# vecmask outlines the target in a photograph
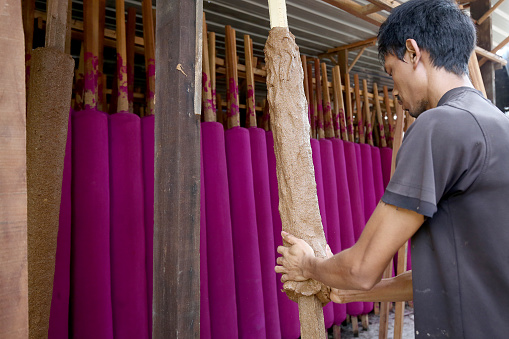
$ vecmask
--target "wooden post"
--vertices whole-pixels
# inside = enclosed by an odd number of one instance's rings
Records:
[[[356,114],[358,131],[359,139],[359,143],[365,143],[364,130],[363,118],[362,117],[363,115],[361,107],[360,86],[358,74],[354,74],[354,90],[355,96],[356,110]]]
[[[338,118],[337,116],[338,121],[337,121],[340,133],[335,136],[339,138],[341,137],[344,141],[348,140],[348,136],[346,132],[346,126],[344,104],[340,72],[340,68],[337,64],[333,69],[333,80],[334,96],[334,100],[335,110],[337,110]]]
[[[371,112],[369,108],[368,88],[366,79],[362,79],[363,88],[364,108],[364,112],[366,123],[366,129],[367,141],[369,145],[373,146],[372,126],[371,123]]]
[[[27,259],[27,198],[26,165],[26,139],[25,60],[25,49],[20,2],[16,0],[6,0],[0,11],[1,16],[0,25],[0,67],[0,112],[0,160],[0,228],[0,338],[28,338],[28,292]]]
[[[317,111],[316,110],[318,126],[317,133],[317,138],[321,139],[325,138],[324,125],[324,113],[322,95],[322,88],[320,72],[320,64],[318,58],[314,58],[315,83]]]
[[[136,16],[136,7],[128,7],[128,14],[126,32],[126,54],[127,76],[128,98],[129,112],[134,113],[133,95],[134,93],[134,74],[135,42]]]
[[[217,120],[217,109],[216,84],[216,57],[215,32],[208,32],[208,47],[209,59],[210,77],[210,81],[211,91],[213,103],[213,110]]]
[[[244,35],[245,60],[246,76],[247,85],[246,106],[246,127],[256,127],[257,123],[256,121],[255,102],[255,87],[253,67],[253,56],[252,41],[249,35]]]
[[[334,134],[333,121],[331,108],[330,95],[328,85],[327,71],[325,63],[321,63],[322,78],[323,100],[325,105],[323,110],[324,112],[324,120],[325,138],[333,138]]]
[[[480,25],[476,25],[477,33],[477,45],[480,47],[490,51],[492,50],[492,17],[487,17]],[[490,62],[484,64],[481,69],[482,76],[482,80],[484,84],[486,93],[486,97],[496,104],[495,89],[495,78],[494,63]],[[491,0],[478,0],[472,2],[470,5],[470,12],[472,19],[479,20],[491,7]]]
[[[202,38],[203,42],[202,51],[202,101],[204,120],[206,122],[216,122],[216,117],[215,112],[213,108],[213,103],[211,86],[210,79],[210,68],[209,55],[208,40],[205,13],[203,13],[203,26]]]
[[[146,75],[147,83],[146,100],[147,108],[145,114],[147,115],[151,115],[155,114],[155,99],[154,95],[155,91],[155,42],[153,26],[153,21],[152,0],[143,0],[142,3],[143,30],[145,54]],[[200,23],[203,20],[199,19]]]
[[[346,109],[346,125],[348,136],[348,141],[355,142],[354,134],[353,121],[353,111],[351,93],[350,79],[350,75],[349,73],[345,73],[344,75],[345,79],[345,83]]]
[[[309,97],[309,102],[308,104],[310,112],[309,111],[310,129],[310,137],[314,139],[317,135],[317,131],[316,126],[317,118],[316,120],[317,110],[315,109],[316,103],[315,105],[315,100],[313,86],[313,74],[312,70],[313,66],[311,64],[307,64],[308,83]]]
[[[126,46],[126,37],[125,14],[124,0],[116,0],[116,27],[117,63],[117,77],[118,85],[117,112],[129,112],[128,90],[127,71],[126,59],[127,61]]]
[[[373,83],[373,88],[374,100],[379,126],[380,138],[382,147],[386,147],[387,145],[385,136],[384,125],[378,94],[378,88],[376,83]]]
[[[394,135],[394,120],[390,104],[390,99],[387,86],[383,86],[384,100],[385,107],[386,109],[386,113],[388,118],[389,134],[388,138],[387,139],[389,148],[390,147],[392,147]]]
[[[200,310],[200,254],[200,128],[201,92],[202,1],[182,1],[172,2],[158,1],[157,6],[157,36],[156,48],[157,68],[156,95],[155,150],[154,257],[153,324],[153,339],[171,338],[199,338]]]
[[[226,57],[225,55],[226,69],[227,93],[228,104],[227,109],[227,124],[228,128],[240,126],[239,102],[238,91],[238,77],[236,43],[236,35],[235,30],[230,26],[228,24],[225,28]]]

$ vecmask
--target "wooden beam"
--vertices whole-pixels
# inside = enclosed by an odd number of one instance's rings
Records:
[[[502,48],[508,43],[509,43],[509,35],[506,39],[490,52],[480,47],[476,46],[475,51],[476,54],[481,56],[483,57],[479,62],[479,66],[481,66],[486,62],[489,60],[498,63],[503,66],[507,65],[507,60],[495,54],[496,52]]]
[[[364,5],[360,11],[361,14],[366,15],[378,12],[382,9],[380,7],[374,4],[367,4],[369,5]]]
[[[381,9],[385,10],[389,12],[394,8],[400,5],[400,3],[394,0],[366,0],[369,2],[377,6]]]
[[[385,20],[385,17],[377,13],[370,14],[366,15],[362,14],[363,6],[357,3],[352,0],[322,0],[331,5],[341,9],[347,12],[376,26],[380,26]]]
[[[0,307],[2,314],[0,318],[0,338],[28,338],[28,284],[27,261],[27,196],[26,167],[26,133],[25,118],[26,114],[25,87],[25,45],[21,13],[21,2],[17,0],[7,0],[2,3],[0,26],[0,68],[0,94],[0,140],[0,204],[1,208],[0,219]]]
[[[358,53],[357,55],[349,66],[348,68],[348,72],[352,71],[351,70],[362,55],[366,48],[366,46],[364,46]]]
[[[336,47],[328,50],[325,54],[334,53],[344,50],[346,50],[350,51],[359,48],[367,47],[375,45],[377,40],[377,36],[361,41],[345,45]]]
[[[201,1],[158,1],[156,13],[156,60],[156,94],[155,155],[154,255],[153,326],[153,338],[198,338],[200,334],[200,147],[202,15],[203,10]]]
[[[482,17],[477,20],[474,20],[475,23],[479,25],[481,25],[487,18],[491,16],[491,15],[496,9],[498,7],[504,2],[504,0],[500,0],[488,10],[486,12]]]

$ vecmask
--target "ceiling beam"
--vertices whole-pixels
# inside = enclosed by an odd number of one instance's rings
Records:
[[[352,0],[322,0],[331,5],[341,9],[353,15],[370,23],[379,27],[385,20],[385,17],[377,13],[367,14],[368,15],[362,14],[363,6],[357,3]]]
[[[373,4],[379,7],[384,10],[388,11],[389,12],[394,8],[400,5],[400,3],[394,0],[366,0],[368,1],[372,4]]]

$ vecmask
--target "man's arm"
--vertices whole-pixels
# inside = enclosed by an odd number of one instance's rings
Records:
[[[413,300],[412,277],[412,271],[407,271],[393,278],[383,279],[370,290],[369,291],[351,290],[340,290],[333,288],[330,295],[332,301],[336,303],[363,302],[389,302],[408,301]]]
[[[283,255],[277,259],[276,272],[283,274],[281,278],[283,282],[288,280],[303,281],[311,278],[321,282],[330,287],[345,290],[371,290],[381,279],[384,270],[398,249],[414,234],[424,221],[424,216],[412,211],[400,208],[380,202],[368,222],[357,243],[352,247],[326,259],[315,257],[312,249],[305,241],[283,232],[283,238],[290,246],[278,246],[278,252]]]

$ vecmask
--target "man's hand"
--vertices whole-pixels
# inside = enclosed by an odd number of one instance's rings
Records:
[[[283,256],[277,258],[277,265],[275,268],[276,273],[282,273],[281,281],[284,283],[289,280],[296,281],[304,281],[310,278],[307,271],[308,266],[315,256],[313,250],[310,245],[303,240],[295,237],[283,231],[282,233],[283,240],[287,242],[290,246],[289,247],[283,246],[279,246],[276,251]]]

